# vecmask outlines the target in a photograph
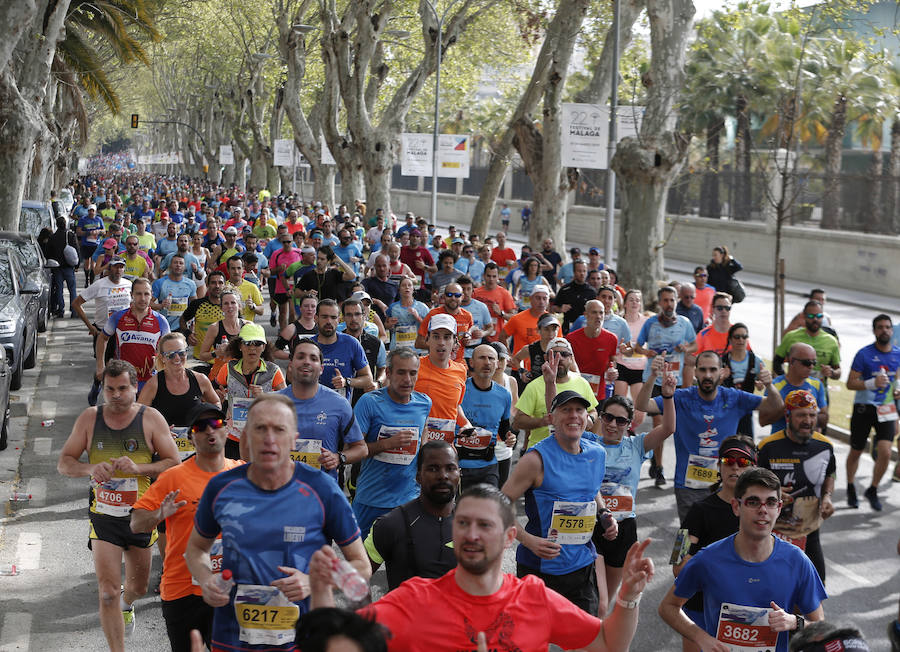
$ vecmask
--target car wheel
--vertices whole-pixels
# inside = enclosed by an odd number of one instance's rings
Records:
[[[33,336],[33,343],[30,351],[28,355],[25,359],[23,365],[25,369],[30,369],[36,367],[36,360],[38,345],[38,337],[36,333]]]
[[[5,450],[8,445],[8,430],[10,415],[10,410],[8,406],[6,407],[5,414],[2,429],[0,429],[0,451]]]
[[[12,372],[10,384],[10,390],[17,390],[21,388],[23,376],[22,359],[20,355],[15,371]]]

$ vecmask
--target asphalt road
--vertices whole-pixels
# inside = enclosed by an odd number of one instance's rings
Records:
[[[25,373],[25,385],[18,395],[24,402],[31,396],[26,416],[16,417],[12,422],[10,448],[0,454],[0,498],[5,509],[0,514],[0,564],[16,563],[21,573],[15,577],[0,576],[0,650],[106,650],[97,614],[97,592],[90,554],[87,548],[86,479],[68,479],[56,474],[58,453],[78,414],[85,408],[92,362],[89,346],[90,340],[80,321],[56,320],[41,341],[38,367]],[[827,560],[829,598],[824,605],[826,618],[858,625],[874,650],[889,650],[884,625],[897,614],[897,514],[900,498],[889,482],[881,487],[886,509],[874,514],[865,502],[859,510],[846,509],[844,463],[847,447],[836,442],[839,476],[835,498],[837,513],[823,526],[823,546]],[[658,572],[641,603],[641,622],[632,650],[680,650],[679,638],[659,619],[655,609],[673,578],[666,563],[677,526],[672,485],[660,491],[644,478],[638,492],[639,536],[654,538],[649,550]],[[827,308],[835,320],[843,346],[845,372],[856,350],[871,341],[870,318],[878,309],[864,310],[831,302]],[[768,357],[771,350],[771,294],[754,288],[746,301],[735,308],[733,318],[748,323],[754,348]],[[128,642],[129,650],[168,650],[158,597],[150,594],[137,602],[137,632]],[[35,495],[30,503],[7,503],[6,498],[15,488]],[[873,464],[864,456],[857,481],[868,482]],[[669,479],[674,465],[674,449],[668,442],[665,460]],[[789,300],[789,315],[800,308],[800,299]],[[159,576],[159,561],[156,555],[151,583]],[[383,572],[376,575],[376,588],[384,585]],[[513,552],[507,552],[507,567],[513,569]],[[51,427],[41,427],[41,420],[54,419]]]

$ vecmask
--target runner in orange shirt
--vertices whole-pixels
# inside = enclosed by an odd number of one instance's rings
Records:
[[[506,324],[506,320],[516,314],[516,305],[514,299],[507,289],[499,285],[499,269],[497,263],[490,262],[485,265],[483,276],[483,285],[474,290],[473,297],[487,306],[494,322],[494,333],[486,339],[491,342],[499,340],[500,333]]]
[[[434,315],[445,314],[452,317],[457,323],[456,333],[458,346],[452,359],[457,362],[463,362],[465,348],[471,338],[470,333],[474,326],[474,321],[470,312],[461,307],[462,289],[458,283],[448,283],[442,295],[443,305],[430,310],[420,322],[415,344],[416,348],[427,349],[426,339],[430,331],[429,326],[431,319]]]
[[[194,524],[194,516],[197,504],[210,478],[243,462],[224,458],[224,450],[226,438],[226,414],[213,404],[199,403],[191,411],[186,421],[189,425],[187,436],[197,454],[163,473],[158,478],[135,504],[131,516],[131,528],[134,533],[150,532],[162,521],[166,521],[168,545],[160,588],[163,614],[172,650],[178,652],[190,650],[190,631],[198,628],[208,645],[214,609],[203,601],[201,586],[192,584],[192,578],[184,559],[184,552]],[[221,539],[214,546],[211,556],[214,572],[221,572]]]
[[[550,291],[548,286],[541,284],[533,287],[530,297],[530,308],[513,316],[504,326],[500,334],[500,341],[506,342],[512,337],[512,344],[507,346],[510,351],[518,352],[523,347],[540,339],[540,332],[537,324],[539,319],[546,311],[549,304],[549,297]]]
[[[467,376],[467,367],[464,363],[451,360],[452,349],[457,339],[454,327],[457,323],[450,314],[436,314],[431,318],[427,337],[423,348],[428,348],[428,355],[420,358],[419,370],[414,390],[427,395],[432,399],[432,405],[426,424],[424,442],[435,439],[443,439],[449,443],[454,443],[457,424],[462,429],[472,427],[461,406],[464,395]]]
[[[696,354],[709,350],[716,352],[721,357],[728,347],[728,334],[731,327],[731,317],[732,299],[730,294],[723,292],[716,292],[713,297],[712,304],[713,319],[711,324],[699,332],[696,339],[697,345]],[[748,349],[751,349],[747,341]]]

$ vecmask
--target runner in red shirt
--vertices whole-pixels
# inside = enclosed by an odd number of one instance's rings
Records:
[[[604,621],[587,614],[533,576],[520,579],[502,572],[503,552],[515,540],[517,528],[513,506],[497,489],[488,485],[477,485],[465,491],[457,504],[453,519],[453,549],[459,566],[439,579],[412,578],[378,601],[362,609],[361,613],[386,626],[391,633],[387,648],[392,651],[475,650],[479,642],[489,650],[544,650],[551,643],[566,649],[585,649],[593,652],[628,649],[637,627],[639,598],[654,572],[652,560],[642,555],[650,540],[633,544],[624,563],[623,581],[612,614]],[[312,608],[333,606],[333,565],[338,558],[331,547],[324,546],[311,557],[309,569]],[[423,613],[428,615],[427,627],[422,626]]]
[[[496,263],[498,267],[504,271],[504,275],[516,267],[518,263],[518,259],[513,249],[506,246],[506,235],[501,231],[496,234],[497,246],[491,251],[491,260]]]
[[[400,254],[400,261],[407,265],[416,275],[420,277],[421,283],[424,287],[425,273],[435,273],[437,268],[429,251],[424,247],[420,245],[422,232],[417,229],[414,229],[409,232],[409,246],[403,247]]]
[[[602,401],[606,398],[605,387],[606,382],[614,382],[619,376],[614,364],[610,367],[618,350],[618,339],[614,334],[602,328],[605,311],[603,303],[597,299],[586,302],[584,314],[586,323],[583,328],[570,332],[566,337],[572,346],[575,359],[581,374],[591,386],[598,400]]]

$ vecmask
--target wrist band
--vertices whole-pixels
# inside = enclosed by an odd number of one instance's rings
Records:
[[[642,593],[639,593],[637,597],[633,600],[629,601],[623,600],[617,592],[616,600],[616,604],[626,609],[633,609],[637,607],[641,601]]]
[[[864,383],[865,387],[869,390],[874,391],[877,389],[875,382],[876,381],[875,377],[874,377],[867,379]]]

